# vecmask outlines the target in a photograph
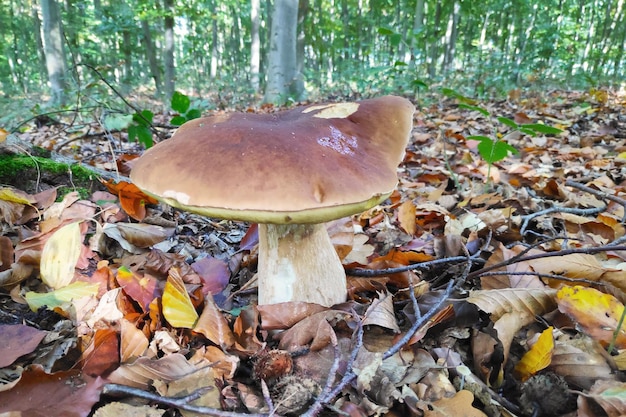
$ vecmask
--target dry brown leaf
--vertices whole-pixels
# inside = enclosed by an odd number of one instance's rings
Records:
[[[156,225],[141,223],[118,223],[115,225],[119,228],[121,236],[134,245],[141,248],[146,248],[163,241],[175,231],[171,228],[169,229]]]
[[[280,339],[279,348],[284,350],[291,351],[301,348],[310,344],[311,350],[313,351],[321,349],[329,343],[332,327],[329,323],[333,324],[341,320],[347,320],[352,316],[344,311],[336,310],[327,310],[312,315],[300,321],[287,330],[280,334]]]
[[[501,317],[506,314],[517,314],[525,317],[525,324],[531,323],[535,316],[544,314],[554,310],[556,306],[555,298],[556,290],[545,288],[528,289],[520,288],[507,288],[498,290],[486,290],[472,291],[466,301],[476,305],[482,310],[490,314],[493,321],[497,321]]]
[[[408,200],[403,203],[399,206],[397,211],[398,221],[401,228],[408,234],[413,236],[416,232],[416,207],[412,201]]]
[[[182,354],[174,353],[158,359],[152,359],[145,357],[141,357],[131,364],[126,364],[119,367],[108,376],[108,381],[137,388],[148,389],[153,381],[158,381],[169,382],[181,378],[197,369]]]
[[[235,337],[229,326],[228,322],[221,311],[215,303],[211,294],[210,293],[205,296],[205,305],[201,314],[192,330],[202,334],[209,340],[215,344],[220,346],[224,349],[227,349],[234,345],[235,341]]]
[[[120,321],[120,350],[121,362],[124,363],[130,362],[143,355],[150,344],[145,334],[129,321],[123,318]]]
[[[265,330],[287,329],[303,319],[319,312],[327,310],[327,308],[315,303],[297,302],[288,302],[268,305],[258,305],[257,309],[261,317],[261,327]]]
[[[199,348],[199,352],[203,353],[204,358],[208,360],[211,364],[211,368],[213,372],[213,377],[219,379],[230,379],[234,377],[237,368],[240,361],[238,357],[234,355],[230,355],[226,353],[221,349],[215,346],[205,346],[203,351]]]
[[[205,362],[204,364],[199,364],[196,371],[186,375],[167,384],[159,384],[159,394],[168,397],[177,397],[189,395],[201,388],[202,392],[198,398],[189,402],[190,405],[219,409],[221,408],[220,399],[220,391],[215,384],[215,379],[211,367]],[[196,417],[205,416],[206,414],[202,414],[185,410],[179,410],[184,417]]]
[[[626,415],[626,398],[624,394],[626,393],[626,383],[622,382],[606,380],[598,380],[590,389],[588,394],[583,394],[589,398],[593,398],[602,408],[606,412],[608,417],[618,417]]]
[[[593,383],[599,379],[608,379],[615,380],[616,376],[607,361],[606,352],[596,343],[586,336],[573,339],[564,336],[556,339],[551,362],[547,369],[563,377],[574,388],[585,389],[589,389]]]
[[[506,288],[544,288],[545,284],[535,275],[504,275],[486,276],[481,277],[481,288],[484,290]],[[527,248],[519,245],[509,249],[501,244],[490,257],[484,267],[488,267],[508,260],[518,255]],[[510,272],[520,272],[533,271],[529,262],[517,262],[495,270],[503,273]],[[530,250],[527,255],[537,254],[542,252],[537,250]]]
[[[366,312],[362,323],[364,326],[369,325],[376,325],[394,331],[395,333],[399,333],[400,329],[394,314],[393,297],[388,293],[379,292],[378,297],[372,301]]]
[[[422,408],[424,412],[424,417],[487,417],[487,415],[481,411],[473,407],[474,396],[470,391],[462,390],[450,398],[443,398],[427,405]]]
[[[563,275],[570,278],[577,279],[583,279],[597,281],[605,271],[605,269],[594,255],[584,254],[574,253],[576,254],[570,254],[537,259],[527,261],[536,273]]]

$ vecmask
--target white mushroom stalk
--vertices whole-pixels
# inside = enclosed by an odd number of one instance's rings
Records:
[[[258,268],[259,304],[272,304],[293,301],[304,301],[329,306],[343,302],[346,298],[346,277],[344,269],[331,241],[324,224],[286,225],[259,224],[259,249]]]

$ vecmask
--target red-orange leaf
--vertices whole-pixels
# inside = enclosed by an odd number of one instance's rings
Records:
[[[144,219],[146,214],[145,204],[156,204],[157,200],[145,194],[134,184],[122,181],[118,183],[114,183],[112,179],[106,181],[102,181],[103,183],[111,193],[117,195],[120,201],[120,204],[126,213],[134,219],[140,221]]]

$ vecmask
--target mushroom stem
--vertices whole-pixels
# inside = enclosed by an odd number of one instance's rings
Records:
[[[259,304],[270,304],[293,301],[306,301],[328,306],[346,301],[347,293],[345,271],[331,241],[324,224],[299,224],[291,225],[259,224],[259,253],[258,268]]]

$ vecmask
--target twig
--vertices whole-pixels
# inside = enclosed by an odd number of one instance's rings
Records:
[[[571,180],[566,180],[565,185],[570,186],[594,195],[600,198],[612,201],[624,207],[625,211],[624,218],[623,216],[622,222],[626,222],[626,200],[620,198],[602,191],[592,188]]]
[[[473,255],[469,258],[466,256],[458,256],[438,259],[409,265],[400,267],[388,268],[376,270],[360,268],[355,268],[347,269],[346,273],[351,276],[368,277],[372,277],[408,271],[411,270],[421,270],[430,268],[437,265],[451,263],[458,263],[465,262],[469,259],[474,263],[484,263],[485,261],[477,256],[481,253],[479,252],[475,255]]]
[[[207,389],[199,389],[186,396],[178,397],[166,397],[137,388],[116,384],[106,384],[103,388],[103,395],[120,396],[131,396],[144,399],[162,405],[173,407],[188,411],[212,416],[221,417],[268,417],[268,414],[245,414],[234,412],[224,411],[217,409],[189,404],[192,401],[200,397]]]
[[[520,229],[520,234],[524,235],[530,221],[534,218],[544,215],[552,213],[559,212],[579,215],[583,216],[588,215],[598,214],[606,209],[606,205],[602,207],[583,209],[578,208],[558,207],[553,207],[529,214],[521,217],[523,221],[522,225]]]

